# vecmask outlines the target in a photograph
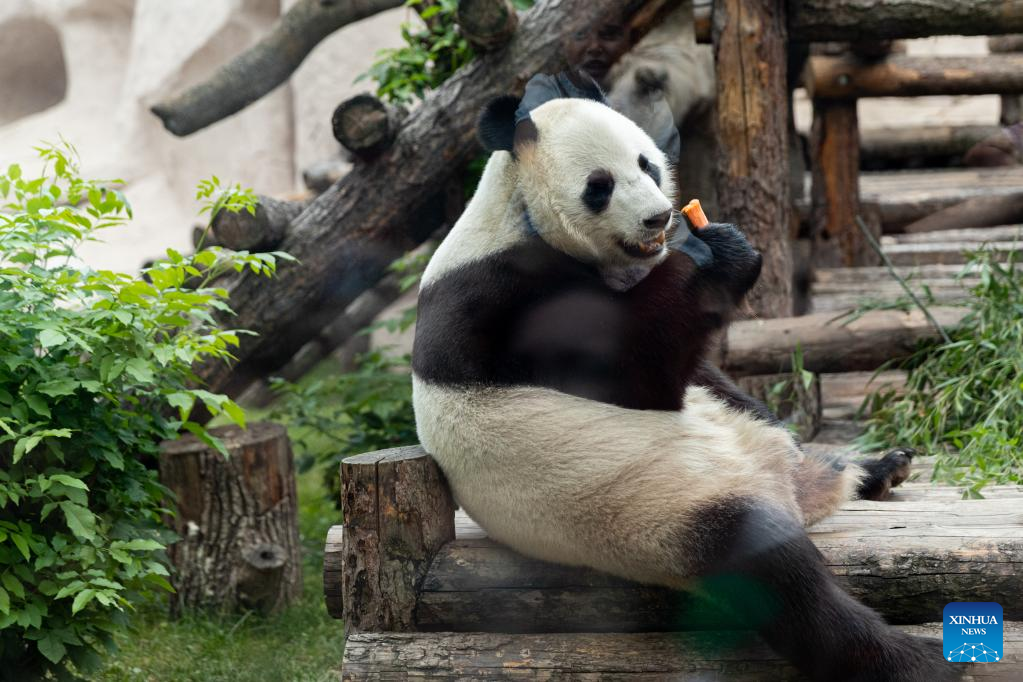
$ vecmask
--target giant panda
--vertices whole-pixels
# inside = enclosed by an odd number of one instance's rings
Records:
[[[702,358],[712,333],[721,328],[758,276],[762,260],[736,227],[718,224],[692,231],[671,208],[675,190],[661,150],[638,126],[606,105],[595,85],[573,99],[547,77],[530,83],[525,98],[499,97],[484,109],[479,126],[480,139],[492,153],[472,201],[428,264],[422,280],[413,353],[413,401],[419,438],[444,472],[458,504],[496,540],[537,559],[592,568],[637,581],[697,592],[762,635],[767,642],[815,680],[941,680],[947,675],[938,644],[905,635],[841,591],[803,529],[857,493],[876,493],[903,478],[908,453],[893,452],[870,467],[809,457],[763,406],[740,392]],[[738,575],[754,590],[715,589],[716,577]]]

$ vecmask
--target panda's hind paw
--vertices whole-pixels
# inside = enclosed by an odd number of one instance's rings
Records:
[[[918,454],[916,450],[906,447],[892,449],[879,459],[859,463],[868,473],[858,488],[858,495],[860,499],[879,501],[888,500],[892,488],[897,486],[906,481],[910,475],[912,459]]]

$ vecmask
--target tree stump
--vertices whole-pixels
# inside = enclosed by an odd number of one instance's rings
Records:
[[[299,597],[302,587],[300,551],[297,523],[297,498],[292,453],[284,426],[269,423],[253,423],[245,430],[232,426],[213,429],[231,455],[227,458],[191,435],[163,444],[160,466],[161,482],[173,492],[177,500],[177,513],[172,526],[181,539],[170,547],[169,554],[176,571],[172,581],[177,592],[172,597],[171,615],[176,617],[186,610],[211,609],[228,611],[253,610],[262,613],[276,612]]]
[[[459,0],[457,7],[457,20],[462,33],[475,48],[482,50],[491,50],[503,46],[511,37],[518,25],[517,15],[511,0]]]
[[[259,196],[254,215],[246,211],[233,212],[221,209],[213,218],[212,228],[215,244],[237,251],[269,251],[274,249],[284,240],[290,222],[304,210],[308,202],[302,201],[284,201],[265,196]]]
[[[371,94],[360,94],[352,97],[338,105],[332,116],[332,128],[335,139],[347,150],[361,159],[371,159],[387,149],[393,142],[400,126],[403,116],[401,111],[386,104]]]
[[[342,598],[346,633],[414,629],[414,612],[421,582],[435,553],[442,545],[455,537],[453,500],[442,473],[432,458],[418,445],[370,453],[346,459],[341,464],[342,496],[345,529],[342,540]]]

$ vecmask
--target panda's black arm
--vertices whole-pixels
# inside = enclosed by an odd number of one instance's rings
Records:
[[[761,401],[745,393],[726,375],[709,361],[704,359],[697,364],[690,379],[690,384],[702,386],[710,391],[712,395],[723,401],[733,409],[748,413],[766,422],[779,426],[783,425],[780,419]]]

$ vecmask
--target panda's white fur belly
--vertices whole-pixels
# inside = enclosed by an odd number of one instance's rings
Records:
[[[523,387],[468,390],[432,385],[414,376],[413,397],[420,440],[444,470],[459,505],[495,539],[527,555],[554,562],[589,566],[636,580],[681,587],[686,570],[668,548],[680,544],[679,529],[688,529],[687,519],[699,509],[729,496],[768,500],[802,519],[795,488],[796,473],[804,457],[788,433],[728,408],[701,387],[690,387],[683,413],[631,410],[539,388]]]

